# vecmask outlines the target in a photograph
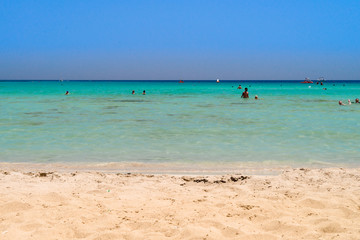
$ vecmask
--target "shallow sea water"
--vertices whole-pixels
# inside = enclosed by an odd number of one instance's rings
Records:
[[[349,106],[338,106],[338,100],[345,102],[350,99],[360,98],[360,81],[326,81],[324,86],[313,84],[302,84],[298,81],[222,81],[218,84],[214,81],[186,81],[182,84],[175,81],[63,81],[29,81],[19,82],[1,81],[0,86],[0,162],[59,163],[98,163],[181,164],[192,167],[207,166],[220,169],[224,166],[238,165],[259,166],[359,166],[360,160],[360,104],[353,104]],[[242,90],[236,89],[239,84],[249,88],[250,99],[241,99]],[[147,95],[142,95],[142,90],[146,90]],[[254,100],[255,95],[259,96],[260,100]],[[63,95],[67,91],[71,93],[67,96]],[[131,90],[135,90],[136,94],[132,95]]]

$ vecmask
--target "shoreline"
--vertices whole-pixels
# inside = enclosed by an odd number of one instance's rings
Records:
[[[0,166],[0,204],[0,239],[47,239],[51,236],[56,239],[242,239],[357,239],[360,234],[358,223],[360,222],[360,168],[330,168],[318,169],[314,168],[286,169],[279,175],[248,175],[244,174],[208,175],[177,175],[137,173],[108,173],[96,171],[65,171],[17,168],[13,164],[12,169],[5,170],[3,162]]]
[[[147,163],[135,162],[119,163],[114,162],[104,163],[105,162],[90,163],[13,163],[4,162],[0,164],[0,169],[12,171],[55,171],[63,173],[67,173],[76,171],[83,172],[99,172],[111,174],[118,173],[154,174],[159,175],[159,174],[174,175],[212,175],[235,174],[239,174],[239,173],[251,175],[278,175],[285,169],[289,169],[292,167],[284,166],[280,166],[276,167],[272,166],[259,168],[256,164],[247,165],[245,164],[218,164],[220,165],[212,164],[208,165],[202,164],[189,164],[167,163]]]
[[[279,175],[284,171],[291,169],[298,169],[302,168],[311,169],[319,169],[338,168],[353,169],[360,168],[360,166],[340,164],[324,163],[303,164],[299,163],[295,166],[290,164],[284,164],[269,162],[253,162],[221,163],[176,163],[178,162],[170,163],[168,162],[160,163],[128,162],[64,162],[42,163],[28,162],[0,162],[0,170],[17,171],[17,170],[24,171],[34,171],[38,170],[51,171],[55,171],[63,173],[67,173],[76,171],[85,172],[119,173],[155,174],[178,175],[218,175],[235,174],[258,175],[270,176],[275,175]]]

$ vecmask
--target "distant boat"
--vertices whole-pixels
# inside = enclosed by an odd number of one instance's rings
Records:
[[[215,81],[218,83],[221,81],[218,79]]]
[[[304,78],[306,79],[302,82],[300,83],[313,83],[313,81],[312,81],[308,78]]]

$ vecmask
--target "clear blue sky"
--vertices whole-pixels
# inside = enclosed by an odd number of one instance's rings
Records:
[[[186,79],[232,79],[237,80],[272,79],[284,80],[324,77],[328,79],[360,79],[360,0],[354,0],[282,0],[188,0],[179,1],[165,0],[154,1],[132,0],[125,1],[111,0],[0,0],[0,79]]]

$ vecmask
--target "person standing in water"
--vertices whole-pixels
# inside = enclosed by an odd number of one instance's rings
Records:
[[[133,89],[132,92],[133,96],[135,93],[135,91]]]
[[[69,91],[66,91],[65,95],[69,95]]]
[[[146,95],[146,93],[144,89],[142,94],[145,95]]]
[[[245,91],[242,93],[241,98],[249,98],[248,88],[245,88]]]

